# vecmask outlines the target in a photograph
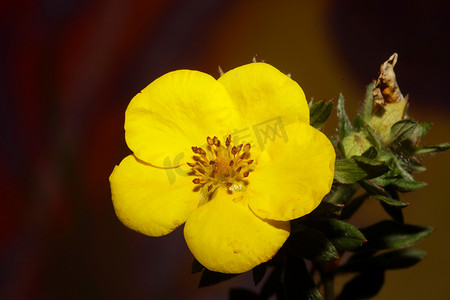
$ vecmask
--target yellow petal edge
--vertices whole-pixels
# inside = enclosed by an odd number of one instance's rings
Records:
[[[179,176],[172,185],[165,174],[165,170],[156,168],[138,160],[135,156],[130,155],[123,159],[120,165],[115,167],[110,177],[110,181],[113,203],[116,214],[120,221],[129,228],[149,236],[159,236],[166,235],[185,222],[188,217],[197,206],[199,201],[198,194],[191,191],[194,187],[189,176]]]
[[[198,261],[209,270],[225,273],[240,273],[245,272],[260,264],[269,260],[274,256],[288,238],[290,231],[290,223],[264,220],[256,216],[249,208],[241,193],[229,194],[226,189],[221,188],[214,199],[194,211],[185,224],[184,234],[188,247]]]
[[[277,139],[268,143],[265,150],[260,154],[255,171],[250,174],[246,194],[251,208],[255,214],[262,218],[277,220],[292,220],[309,213],[319,205],[322,199],[330,190],[333,181],[335,156],[334,148],[328,138],[320,131],[304,123],[296,123],[285,127],[289,141]]]

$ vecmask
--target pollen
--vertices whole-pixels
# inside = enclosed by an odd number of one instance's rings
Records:
[[[195,185],[205,187],[208,193],[212,193],[220,186],[226,187],[231,193],[237,190],[236,187],[240,187],[244,188],[249,183],[248,178],[257,162],[251,158],[251,144],[244,144],[234,145],[230,134],[222,144],[217,136],[206,138],[206,145],[204,148],[193,146],[192,150],[194,154],[192,157],[193,161],[186,164],[192,169],[191,175],[196,176],[192,181]]]

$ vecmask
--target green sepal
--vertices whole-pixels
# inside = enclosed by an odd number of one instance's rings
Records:
[[[450,143],[444,143],[434,146],[429,146],[419,147],[414,150],[414,155],[419,155],[435,153],[441,152],[450,149]]]
[[[362,112],[364,120],[367,122],[370,120],[372,114],[373,108],[373,91],[376,85],[376,81],[372,81],[367,87],[366,90],[365,99],[363,103],[363,110]]]
[[[379,255],[358,259],[351,259],[345,264],[339,267],[338,270],[340,272],[364,272],[372,270],[388,270],[406,268],[414,265],[423,259],[426,253],[423,250],[407,248],[405,249],[399,249],[383,253]]]
[[[365,251],[370,250],[377,250],[390,249],[410,246],[418,242],[431,234],[435,230],[432,227],[404,224],[390,220],[385,220],[360,230],[368,240],[360,249]]]
[[[340,140],[342,140],[347,136],[353,132],[353,129],[350,121],[346,113],[344,103],[344,96],[340,93],[338,100],[337,108],[338,118],[338,124],[339,122],[338,129],[338,133]]]
[[[358,182],[364,179],[368,179],[377,177],[387,173],[390,169],[386,163],[378,161],[361,156],[357,157],[354,157],[350,159],[346,159],[336,160],[335,165],[335,179],[342,183],[349,184]]]
[[[194,258],[192,263],[191,266],[191,274],[193,274],[201,272],[204,268],[204,266]]]
[[[310,125],[318,129],[320,129],[323,125],[328,119],[331,113],[333,104],[333,101],[329,100],[331,101],[320,101],[314,104],[310,107]]]
[[[432,123],[430,122],[424,122],[422,123],[418,123],[414,133],[415,137],[420,139],[421,138],[426,135],[427,132],[431,129],[432,125]]]
[[[382,287],[384,283],[384,271],[377,269],[371,270],[361,273],[352,278],[349,282],[346,283],[341,292],[335,300],[359,300],[368,299],[373,297],[378,294]]]
[[[252,273],[252,275],[255,286],[262,280],[265,274],[267,269],[267,265],[264,263],[253,268]]]
[[[302,219],[306,219],[329,218],[339,218],[342,210],[344,206],[322,201],[316,209],[315,209],[310,213],[302,218]]]
[[[230,279],[239,275],[241,274],[228,274],[217,272],[212,271],[207,269],[204,269],[200,279],[199,288],[214,285],[219,283]]]
[[[356,130],[362,132],[367,140],[368,141],[374,146],[377,151],[380,151],[382,148],[382,144],[378,136],[374,133],[373,129],[369,126],[359,114],[356,114],[354,118],[353,125],[355,129]]]
[[[286,243],[288,249],[294,254],[300,257],[308,259],[317,262],[324,262],[339,258],[339,254],[331,241],[327,239],[323,233],[317,230],[309,228],[298,223],[292,223],[292,231]]]
[[[341,204],[345,204],[355,193],[359,188],[359,184],[341,184],[337,182],[335,182],[332,186],[331,191],[325,196],[323,200],[324,202],[328,202],[335,205]]]
[[[413,133],[418,123],[410,119],[404,119],[399,121],[392,125],[390,132],[389,140],[388,144],[393,145],[398,145],[402,142],[410,137]]]
[[[361,156],[371,159],[375,159],[377,157],[378,153],[378,152],[375,146],[370,146],[367,150],[363,152]]]
[[[331,242],[338,251],[347,250],[352,250],[357,248],[361,246],[366,240],[364,236],[357,228],[352,225],[342,221],[335,219],[325,219],[319,220],[309,220],[302,222],[302,225],[312,229],[317,230],[323,233],[327,239]]]

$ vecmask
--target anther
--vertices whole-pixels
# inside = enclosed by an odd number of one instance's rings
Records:
[[[214,165],[215,163],[214,159],[213,161],[212,159],[209,163],[210,165]]]
[[[231,152],[234,156],[235,155],[238,153],[238,150],[236,146],[233,146],[231,150]]]
[[[252,164],[254,161],[255,160],[250,160],[246,163],[248,163],[248,165]]]
[[[196,149],[198,154],[202,155],[206,155],[206,151],[201,148],[198,148]]]
[[[187,165],[192,168],[196,166],[196,164],[195,163],[191,163],[187,162]]]
[[[208,187],[208,193],[213,187],[213,186],[211,183]]]
[[[195,180],[194,178],[192,182],[195,184],[200,184],[201,180],[200,182],[200,178],[195,178]]]
[[[198,152],[197,153],[198,149],[196,146],[193,146],[192,149],[193,152],[197,154]]]
[[[237,149],[238,152],[241,151],[241,150],[243,146],[243,144],[240,144]]]
[[[196,169],[199,173],[204,174],[205,174],[205,170],[203,169],[197,168],[199,169]]]
[[[244,159],[244,158],[246,154],[247,153],[243,153],[239,158],[240,159]]]
[[[226,140],[226,147],[229,147],[231,143],[231,135],[229,135]]]
[[[241,165],[237,170],[236,168],[236,174],[240,173],[240,172],[242,169]]]
[[[243,149],[244,153],[248,153],[250,151],[251,147],[251,146],[248,142],[244,147]]]
[[[216,136],[214,136],[213,141],[214,145],[219,146],[220,146],[220,142]]]
[[[232,159],[229,164],[230,167],[234,165],[234,161]]]
[[[249,172],[247,171],[243,173],[243,177],[248,177],[249,176]]]
[[[207,142],[209,145],[213,145],[214,143],[213,139],[212,138],[208,136],[207,138]]]
[[[231,182],[227,182],[226,186],[229,187],[233,186],[232,185],[232,183]]]

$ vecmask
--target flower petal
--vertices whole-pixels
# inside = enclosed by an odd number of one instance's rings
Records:
[[[138,160],[135,156],[130,155],[123,159],[120,165],[115,167],[110,177],[111,190],[114,207],[116,214],[123,224],[132,229],[150,236],[161,236],[172,232],[175,228],[184,223],[193,210],[197,208],[199,200],[199,196],[198,192],[193,192],[194,184],[191,182],[192,178],[182,174],[181,169],[175,181],[169,181],[166,171],[174,171],[157,168]]]
[[[282,117],[285,125],[294,122],[301,121],[309,124],[309,110],[305,96],[300,86],[294,81],[274,67],[265,63],[252,63],[238,67],[227,72],[217,80],[224,85],[231,97],[237,109],[238,115],[234,121],[235,129],[241,130],[249,126],[254,126],[278,117]]]
[[[250,210],[242,193],[229,194],[225,188],[220,188],[214,198],[209,202],[195,210],[185,223],[184,233],[187,244],[192,253],[202,265],[211,270],[224,273],[240,273],[245,272],[262,263],[272,258],[283,244],[289,235],[290,227],[290,222],[269,221],[259,218]]]
[[[279,138],[266,144],[265,151],[261,152],[258,158],[258,164],[248,178],[249,182],[246,192],[246,197],[248,197],[249,205],[255,214],[262,218],[277,220],[291,220],[309,213],[316,208],[322,199],[330,190],[333,181],[335,154],[334,148],[326,136],[316,129],[304,123],[297,123],[285,127],[288,141]]]
[[[128,145],[137,157],[142,160],[158,166],[168,166],[167,159],[178,157],[178,163],[184,163],[189,156],[191,146],[201,146],[205,144],[207,136],[224,136],[231,127],[231,115],[233,111],[233,105],[224,87],[209,75],[198,71],[180,70],[165,74],[150,84],[140,93],[132,99],[126,111],[125,124],[125,137]]]

